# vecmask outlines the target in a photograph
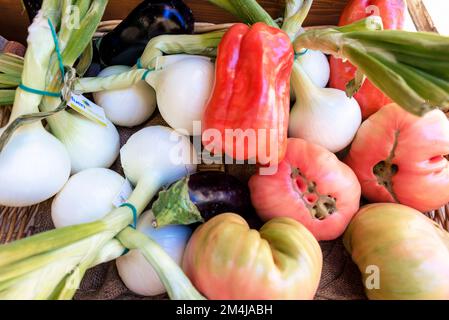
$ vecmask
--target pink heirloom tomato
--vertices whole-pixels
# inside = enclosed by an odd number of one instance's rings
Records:
[[[445,156],[449,154],[449,121],[441,110],[433,110],[422,117],[418,117],[407,112],[396,104],[389,104],[381,109],[362,124],[351,147],[346,163],[354,170],[361,184],[363,196],[372,202],[393,202],[403,204],[424,212],[436,209],[449,202],[449,164]]]
[[[257,212],[262,219],[267,220],[277,217],[290,217],[300,222],[319,240],[333,240],[342,235],[354,214],[359,210],[361,189],[356,176],[348,166],[340,161],[334,154],[319,146],[300,139],[289,139],[286,157],[279,165],[277,173],[273,175],[256,174],[250,179],[249,184],[253,204]]]
[[[352,221],[344,235],[344,245],[361,271],[367,295],[370,299],[413,300],[436,299],[449,300],[449,234],[420,212],[414,209],[398,204],[373,204],[362,208]]]
[[[292,300],[307,299],[313,299],[320,281],[322,266],[322,253],[318,243],[310,232],[297,221],[287,218],[277,218],[268,222],[258,231],[249,229],[247,222],[240,216],[229,212],[217,216],[202,225],[195,231],[186,248],[183,261],[183,269],[196,288],[209,299],[222,300],[273,300],[288,299]]]

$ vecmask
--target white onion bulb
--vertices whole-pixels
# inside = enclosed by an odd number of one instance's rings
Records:
[[[322,88],[326,87],[329,81],[330,77],[330,65],[328,60],[325,54],[320,51],[311,50],[307,50],[307,52],[297,58],[297,60],[304,70],[309,76],[313,83],[317,86]]]
[[[84,170],[92,168],[108,168],[115,162],[119,154],[120,146],[120,136],[115,126],[108,119],[105,126],[99,125],[79,113],[61,112],[47,119],[51,127],[52,132],[65,146],[69,154],[71,160],[72,174],[75,174]]]
[[[126,180],[120,175],[112,170],[101,168],[94,168],[85,170],[71,177],[64,187],[53,201],[51,211],[52,219],[54,224],[57,228],[91,222],[101,219],[115,208],[113,202],[119,194]]]
[[[165,121],[174,129],[184,134],[190,135],[194,135],[194,129],[193,122],[201,122],[208,101],[212,92],[215,71],[214,64],[210,60],[199,57],[194,57],[190,58],[186,58],[170,64],[163,69],[149,74],[147,81],[156,91],[158,108]]]
[[[165,293],[166,289],[160,280],[157,274],[153,268],[138,250],[132,250],[127,254],[117,259],[116,262],[119,274],[122,280],[129,289],[137,294],[145,296],[153,296]],[[161,246],[172,259],[179,265],[181,264],[185,248],[192,232],[188,226],[175,225],[163,227],[156,229],[151,225],[154,218],[152,211],[148,211],[139,219],[137,230],[143,233],[152,239]]]
[[[0,154],[0,205],[12,207],[21,207],[30,206],[44,201],[50,198],[60,191],[69,178],[71,167],[69,155],[63,145],[54,137],[49,133],[43,129],[40,123],[36,123],[19,129],[13,136]]]
[[[119,126],[130,127],[140,125],[147,121],[154,112],[156,108],[156,95],[153,88],[152,88],[144,81],[140,81],[129,88],[118,90],[109,90],[93,93],[95,102],[105,110],[106,115],[111,122]],[[118,65],[106,68],[99,73],[98,77],[106,77],[130,71],[131,67]]]
[[[362,120],[360,107],[354,98],[348,98],[344,91],[330,88],[321,88],[314,85],[308,76],[298,63],[295,63],[292,75],[292,84],[298,98],[290,113],[289,126],[289,136],[303,139],[307,141],[321,146],[332,152],[337,152],[342,150],[350,144],[355,136]]]
[[[196,165],[198,162],[196,150],[187,137],[167,127],[161,126],[152,126],[142,129],[130,137],[130,138],[120,151],[121,157],[121,162],[126,176],[134,186],[145,176],[149,174],[157,178],[158,182],[162,185],[170,184],[196,171]]]

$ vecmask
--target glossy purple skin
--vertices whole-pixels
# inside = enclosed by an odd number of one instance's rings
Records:
[[[222,213],[230,212],[238,214],[245,218],[251,227],[257,227],[261,225],[261,222],[257,216],[252,206],[248,187],[235,177],[226,173],[214,171],[207,171],[194,174],[189,177],[188,186],[190,199],[196,206],[205,220],[206,221]]]
[[[32,21],[37,14],[40,9],[42,4],[42,0],[23,0],[23,5],[24,5],[28,15],[30,22]]]
[[[124,65],[133,66],[141,56],[149,40],[157,36],[164,34],[188,34],[193,32],[194,22],[193,14],[189,7],[181,0],[146,0],[137,6],[117,27],[102,38],[99,47],[100,60],[105,66],[114,65]]]

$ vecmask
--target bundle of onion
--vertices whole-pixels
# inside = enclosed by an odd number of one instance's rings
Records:
[[[70,173],[70,160],[66,150],[60,142],[43,128],[40,121],[20,127],[6,142],[3,134],[6,128],[0,129],[0,144],[3,148],[0,154],[0,205],[19,207],[32,205],[43,201],[51,197],[59,191],[67,180]],[[25,56],[21,82],[28,87],[40,90],[45,90],[45,80],[52,53],[55,47],[50,28],[49,21],[58,26],[61,9],[59,1],[53,0],[45,0],[42,9],[29,28],[28,49]],[[9,124],[11,124],[22,115],[38,112],[38,108],[43,96],[18,88],[15,93],[14,104]]]
[[[89,168],[110,167],[118,157],[120,144],[118,131],[109,120],[105,119],[106,126],[100,125],[80,114],[66,111],[61,111],[47,119],[51,132],[65,145],[70,157],[72,174]],[[78,12],[65,9],[69,14],[61,20],[61,27],[58,33],[58,38],[63,66],[73,66],[78,59],[77,74],[83,74],[90,63],[91,57],[91,40],[103,15],[108,0],[95,0],[81,1],[65,0],[62,6],[78,5]],[[62,89],[61,77],[58,71],[59,65],[56,51],[52,56],[51,65],[46,80],[48,84],[47,90],[57,92]],[[40,106],[40,110],[46,112],[55,110],[61,102],[61,98],[45,97]],[[71,16],[80,14],[80,28],[73,28],[70,22],[77,18]]]
[[[115,209],[102,219],[94,222],[57,229],[5,245],[0,247],[0,299],[68,299],[72,298],[86,270],[94,265],[120,257],[125,247],[131,249],[139,249],[158,274],[172,299],[198,299],[202,298],[176,263],[151,239],[128,226],[135,221],[162,186],[169,184],[196,170],[196,152],[188,139],[168,128],[156,126],[143,129],[132,136],[121,151],[121,160],[127,178],[136,186],[126,205]],[[113,238],[118,239],[123,245]]]

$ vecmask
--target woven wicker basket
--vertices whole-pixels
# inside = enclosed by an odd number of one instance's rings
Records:
[[[34,233],[34,218],[38,213],[42,213],[43,208],[48,211],[49,205],[46,203],[25,208],[12,208],[0,207],[0,243],[6,243],[29,236]],[[439,209],[431,212],[425,214],[449,232],[449,203]],[[248,175],[252,172],[252,168],[236,168],[236,166],[209,166],[203,169],[207,169],[229,171],[239,176],[244,179],[248,178]],[[225,24],[217,24],[201,22],[195,24],[195,33],[201,33],[225,29],[230,27],[233,23]],[[108,32],[114,29],[122,20],[110,20],[101,22],[97,31],[94,36],[97,38],[101,37]],[[2,108],[0,111],[0,127],[4,126],[9,118],[10,108]],[[414,21],[419,30],[422,24],[422,21]],[[163,123],[163,120],[159,118],[155,121]],[[415,16],[421,16],[412,14],[412,18]]]
[[[322,247],[324,259],[322,278],[316,298],[321,300],[364,299],[363,288],[359,282],[360,274],[343,247],[341,241],[324,242],[320,243]],[[50,228],[49,220],[51,200],[41,204],[26,208],[10,208],[0,207],[0,243],[6,243],[23,238]],[[85,279],[79,291],[78,299],[143,299],[129,293],[119,279],[113,263],[103,266],[99,266],[90,273],[86,274]],[[245,182],[255,171],[254,166],[218,165],[199,166],[199,170],[214,170],[225,171],[240,178]],[[449,204],[439,209],[425,214],[449,231]],[[199,33],[226,28],[232,24],[215,25],[210,23],[196,23],[195,32]],[[94,36],[98,38],[114,28],[121,20],[103,21]],[[323,14],[327,14],[329,6],[334,5],[337,1],[322,0],[317,2],[318,10],[322,10]],[[0,108],[0,127],[4,126],[9,118],[10,108]],[[126,141],[127,137],[142,127],[131,129],[119,129],[122,140]],[[160,115],[154,115],[146,125],[165,124]],[[112,168],[120,172],[120,166],[117,162]],[[167,297],[159,296],[150,299],[162,299]],[[417,19],[423,15],[416,14]],[[269,4],[275,1],[264,1]]]

